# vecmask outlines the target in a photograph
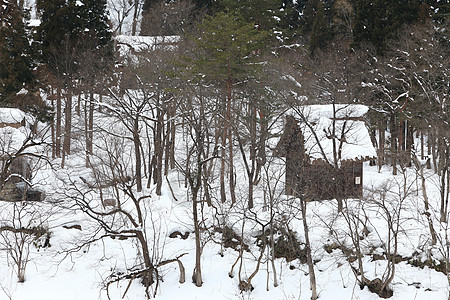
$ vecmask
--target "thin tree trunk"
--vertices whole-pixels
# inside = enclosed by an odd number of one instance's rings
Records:
[[[93,151],[93,134],[94,114],[94,100],[95,102],[93,91],[91,91],[90,94],[89,108],[88,127],[88,138],[89,142],[87,145],[87,150],[90,155],[92,155]]]
[[[196,260],[193,275],[193,280],[194,284],[198,287],[202,286],[201,263],[201,236],[198,217],[197,204],[198,192],[198,188],[197,188],[192,191],[193,193],[193,200],[192,198],[193,208],[194,230],[195,234],[196,256],[195,254]],[[200,178],[197,179],[200,180]]]
[[[57,90],[57,105],[56,110],[57,108],[56,115],[56,140],[55,144],[56,154],[57,157],[61,157],[61,137],[62,133],[61,132],[62,110],[61,91],[60,87],[58,87]]]
[[[171,147],[171,137],[170,139],[171,127],[172,126],[171,122],[168,122],[166,128],[166,132],[164,138],[164,153],[165,151],[164,160],[164,175],[167,176],[168,174],[169,169],[169,165],[170,155],[169,155]]]
[[[437,173],[438,171],[438,165],[437,160],[438,152],[437,145],[438,145],[437,141],[439,138],[436,129],[432,129],[432,149],[433,167],[435,172]]]
[[[393,170],[393,175],[397,175],[397,164],[398,144],[398,130],[396,124],[397,121],[394,115],[392,113],[391,118],[391,162]]]
[[[70,155],[71,153],[71,135],[72,107],[72,95],[69,90],[67,93],[66,99],[65,114],[65,128],[63,146],[63,155]]]
[[[405,135],[406,141],[405,140],[406,154],[406,158],[405,156],[406,161],[406,165],[407,167],[411,167],[412,165],[412,158],[411,153],[414,142],[414,133],[412,125],[409,124],[410,122],[405,121],[405,125],[406,131]]]
[[[137,26],[137,22],[139,10],[139,0],[135,0],[134,9],[133,19],[132,24],[132,34],[130,35],[135,36],[136,34]]]
[[[88,124],[88,106],[87,101],[83,101],[85,102],[84,109],[84,128],[86,149],[85,150],[85,163],[86,167],[88,167],[90,166],[89,155],[89,143]],[[103,202],[103,199],[102,200]]]
[[[156,133],[155,140],[155,146],[154,144],[155,152],[156,164],[154,172],[154,181],[156,185],[156,194],[161,196],[162,180],[163,157],[163,152],[164,148],[162,136],[164,129],[163,118],[163,114],[162,110],[158,108],[157,115]]]
[[[140,147],[139,126],[139,120],[137,116],[134,121],[133,128],[133,139],[135,154],[135,160],[136,158],[135,167],[135,172],[137,187],[137,191],[140,192],[142,191],[142,186],[141,155]]]
[[[146,276],[143,280],[144,283],[146,287],[150,286],[154,283],[153,272],[155,268],[154,267],[153,263],[151,262],[151,258],[150,251],[143,233],[139,231],[136,235],[141,245],[142,250],[142,254],[144,262],[144,265],[147,271]]]
[[[306,218],[306,210],[307,204],[303,198],[302,196],[300,200],[303,225],[305,237],[305,246],[307,254],[307,262],[309,271],[310,285],[311,293],[312,291],[311,298],[313,300],[317,300],[316,280],[313,261],[312,257],[310,240],[309,239],[309,230]]]
[[[52,151],[52,159],[55,159],[56,157],[56,141],[55,126],[55,122],[51,122],[51,133],[52,143],[51,147]],[[53,88],[50,88],[52,98],[51,103],[52,107],[52,111],[56,110],[55,109],[55,100],[54,98],[55,96]]]
[[[428,158],[427,163],[427,169],[431,169],[431,163],[430,156],[432,153],[432,139],[433,141],[432,133],[431,129],[428,129],[427,134],[427,154]]]
[[[236,202],[235,189],[235,182],[234,161],[233,147],[232,116],[233,105],[232,100],[232,83],[231,79],[228,79],[227,84],[227,111],[226,115],[227,121],[227,125],[229,149],[229,181],[230,195],[233,206]]]
[[[420,177],[422,188],[422,194],[424,201],[424,206],[425,210],[424,214],[427,218],[428,223],[429,227],[430,233],[432,240],[431,244],[436,246],[437,240],[436,233],[434,229],[433,224],[431,217],[431,213],[429,207],[429,201],[426,186],[426,182],[423,170],[423,166],[422,166],[417,158],[414,154],[413,159]]]
[[[151,184],[152,174],[153,163],[152,165],[154,155],[151,155],[151,140],[148,130],[148,126],[146,129],[147,140],[148,148],[148,153],[149,157],[148,162],[148,166],[147,183],[147,188],[150,188]],[[152,157],[151,159],[150,156]]]
[[[381,169],[385,162],[385,121],[383,120],[379,129],[379,150],[378,165],[378,169],[380,173]]]
[[[75,108],[75,109],[77,116],[79,116],[80,118],[81,114],[81,93],[79,93],[77,99],[77,104]]]
[[[223,132],[221,140],[221,157],[220,178],[220,188],[221,202],[224,203],[226,202],[225,178],[225,169],[226,149],[226,141],[227,137],[226,120],[224,120],[223,123]]]
[[[421,160],[424,160],[424,139],[423,130],[420,130],[420,150]]]
[[[441,181],[440,188],[441,207],[440,210],[440,221],[443,222],[447,222],[448,204],[448,188],[446,188],[448,181],[449,180],[445,178],[448,176],[448,163],[447,161],[444,166],[442,168],[441,172],[439,173]],[[443,158],[440,159],[446,160],[448,161],[448,157],[447,159]],[[447,194],[446,196],[446,192],[447,190]]]

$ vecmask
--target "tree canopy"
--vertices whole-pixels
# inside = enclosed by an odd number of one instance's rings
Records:
[[[35,66],[35,62],[33,53],[33,49],[30,45],[30,37],[25,25],[26,16],[25,12],[21,11],[16,2],[0,0],[0,7],[3,7],[0,17],[0,80],[0,101],[7,105],[13,105],[13,96],[23,88],[28,89],[33,89],[36,80],[34,76],[33,70]]]

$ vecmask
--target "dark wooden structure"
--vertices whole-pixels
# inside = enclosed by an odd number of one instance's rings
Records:
[[[307,200],[343,199],[348,198],[358,198],[362,197],[363,170],[363,160],[359,159],[344,160],[337,164],[333,164],[323,159],[313,159],[309,157],[307,149],[305,149],[304,136],[297,120],[292,116],[287,116],[285,128],[281,138],[275,149],[275,156],[286,157],[286,171],[285,194],[300,197],[300,196]]]
[[[0,108],[0,128],[9,127],[15,128],[19,128],[25,126],[26,126],[26,122],[25,113],[18,109],[14,108]]]
[[[29,186],[29,182],[31,182],[32,174],[28,159],[25,157],[17,157],[13,158],[7,157],[0,157],[0,169],[2,173],[5,172],[0,179],[0,201],[42,201],[45,197],[44,193]]]
[[[31,184],[32,176],[32,170],[30,164],[30,157],[26,155],[17,155],[18,147],[20,148],[24,138],[23,134],[17,134],[28,125],[24,113],[18,109],[10,108],[0,108],[0,124],[1,134],[0,141],[3,147],[0,147],[0,201],[39,201],[43,200],[45,196],[43,192],[36,189],[32,188]],[[35,130],[30,125],[27,130]],[[10,143],[19,145],[11,146]]]

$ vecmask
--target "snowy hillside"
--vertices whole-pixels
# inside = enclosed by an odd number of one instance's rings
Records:
[[[354,299],[431,300],[450,299],[450,135],[448,99],[449,73],[447,6],[436,3],[369,1],[185,1],[148,2],[140,36],[143,0],[84,0],[41,2],[42,23],[34,8],[36,0],[22,1],[30,9],[34,34],[21,22],[25,18],[20,4],[1,1],[0,62],[0,300],[106,300],[183,299],[316,300]]]
[[[46,201],[42,203],[2,203],[2,220],[24,226],[31,224],[45,229],[46,233],[37,239],[20,244],[22,236],[2,235],[1,248],[11,247],[20,249],[27,256],[22,258],[26,263],[25,282],[17,283],[15,259],[17,252],[1,251],[1,288],[0,299],[107,299],[109,295],[113,299],[145,299],[145,288],[140,279],[130,276],[116,282],[116,278],[134,270],[129,268],[138,264],[141,254],[135,238],[125,238],[125,234],[97,239],[105,234],[102,225],[117,231],[145,230],[154,264],[162,264],[158,269],[159,286],[150,286],[149,293],[160,299],[310,299],[308,268],[305,262],[303,224],[298,200],[282,195],[283,162],[277,158],[270,158],[264,181],[270,181],[274,190],[265,196],[261,184],[255,187],[255,208],[249,211],[244,208],[246,204],[245,173],[242,163],[236,158],[238,199],[243,199],[233,205],[214,200],[212,208],[201,203],[201,240],[203,247],[201,255],[203,287],[196,287],[192,282],[191,277],[195,262],[195,241],[191,194],[186,187],[183,174],[172,170],[163,183],[161,196],[156,195],[153,184],[141,192],[132,191],[135,197],[144,197],[140,203],[145,212],[143,228],[134,228],[123,214],[111,217],[102,214],[110,212],[115,208],[101,205],[97,188],[87,186],[85,182],[93,182],[96,175],[91,168],[86,168],[82,151],[75,151],[66,160],[66,168],[60,169],[60,159],[53,160],[48,164],[41,165],[34,180],[46,190]],[[428,267],[413,267],[410,262],[427,260],[425,253],[429,253],[435,259],[442,259],[439,246],[423,249],[427,244],[427,232],[415,172],[410,168],[403,174],[392,176],[388,167],[379,172],[365,163],[365,200],[348,199],[346,209],[351,213],[347,215],[338,214],[334,200],[308,203],[307,219],[317,281],[317,289],[320,299],[379,299],[366,288],[361,290],[354,276],[346,248],[351,249],[351,225],[359,236],[362,251],[367,254],[362,258],[366,277],[375,278],[383,275],[387,262],[384,258],[391,233],[388,221],[401,227],[396,231],[398,260],[392,285],[394,293],[392,299],[443,299],[447,296],[448,283],[445,275]],[[117,135],[126,135],[126,130],[107,114],[99,113],[95,115],[97,127],[95,159],[107,159],[106,155],[115,153],[118,165],[107,165],[102,176],[111,175],[119,165],[126,168],[133,163],[126,140],[118,144]],[[269,227],[271,218],[278,224],[274,229],[275,242],[279,243],[289,229],[295,235],[299,253],[278,253],[289,258],[273,258],[271,247],[262,248],[261,230]],[[115,192],[123,193],[120,199],[122,207],[134,215],[136,211],[126,191],[111,190],[104,187],[103,198],[113,197]],[[243,291],[239,290],[239,279],[247,279],[259,268],[252,281],[253,290]],[[428,188],[431,208],[437,207],[437,192],[431,182]],[[164,263],[178,257],[186,272],[185,283],[180,283],[178,262]],[[350,215],[366,220],[359,225],[348,223]],[[178,160],[184,155],[180,136]],[[223,228],[233,229],[234,233],[221,234]],[[437,228],[440,239],[447,228]],[[108,132],[115,135],[104,136]]]

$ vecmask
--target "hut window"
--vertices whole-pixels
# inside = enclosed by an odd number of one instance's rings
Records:
[[[356,185],[360,185],[361,183],[361,177],[357,176],[356,178],[355,176],[355,183]]]

